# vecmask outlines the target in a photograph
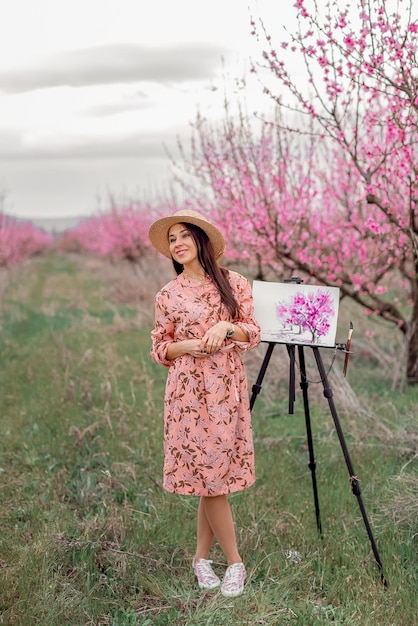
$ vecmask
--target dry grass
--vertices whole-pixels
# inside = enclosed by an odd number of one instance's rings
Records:
[[[412,626],[416,619],[414,577],[417,487],[413,472],[417,459],[416,401],[409,390],[393,392],[391,366],[382,368],[374,353],[353,356],[347,379],[341,375],[343,355],[338,352],[329,375],[334,397],[357,471],[390,585],[389,591],[382,589],[356,504],[350,492],[347,473],[315,365],[307,361],[324,539],[319,541],[315,525],[301,394],[297,372],[295,415],[287,415],[289,361],[285,346],[276,346],[253,414],[258,478],[256,488],[233,498],[238,534],[250,575],[244,596],[234,601],[196,590],[190,568],[194,545],[196,502],[163,494],[161,486],[162,397],[166,371],[150,362],[148,354],[154,292],[172,277],[168,265],[138,268],[72,255],[30,263],[7,290],[3,311],[1,382],[8,391],[0,398],[3,430],[0,480],[4,505],[0,514],[0,624],[58,626],[64,624],[116,626],[227,626],[231,623],[266,626],[340,623],[345,626]],[[263,345],[245,355],[250,387],[255,381],[267,346]],[[214,549],[215,566],[221,571],[224,564],[220,550]],[[332,365],[332,351],[325,351],[324,363],[327,370]]]
[[[418,537],[418,475],[405,473],[406,466],[415,463],[418,457],[418,451],[405,465],[400,474],[396,476],[390,481],[387,496],[387,501],[382,518],[383,523],[387,526],[403,526],[412,532],[412,538]]]

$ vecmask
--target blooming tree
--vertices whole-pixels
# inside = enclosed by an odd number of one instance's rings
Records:
[[[268,49],[263,53],[266,64],[280,85],[278,92],[266,89],[281,109],[288,108],[298,112],[302,119],[312,122],[313,133],[329,146],[334,159],[345,160],[351,171],[356,170],[355,187],[346,187],[348,167],[342,169],[340,177],[335,181],[335,168],[323,169],[329,187],[332,176],[335,194],[357,193],[360,204],[351,203],[351,228],[363,232],[361,239],[365,247],[365,271],[351,277],[358,294],[355,299],[366,306],[365,298],[372,301],[372,310],[397,324],[406,337],[408,347],[407,376],[409,382],[418,383],[418,154],[417,145],[418,97],[418,26],[412,0],[361,0],[344,4],[338,0],[328,0],[320,4],[314,0],[297,0],[295,4],[299,28],[286,40],[274,42],[264,28]],[[377,298],[376,282],[371,281],[367,266],[377,261],[368,254],[366,238],[375,239],[387,260],[381,267],[382,277],[392,268],[397,268],[410,296],[412,315],[407,321],[396,304]],[[293,78],[288,59],[300,58],[306,70],[306,80],[300,83]],[[288,124],[293,131],[304,132],[306,124]],[[253,21],[254,33],[258,29]]]
[[[408,252],[389,228],[380,224],[378,207],[370,207],[362,197],[359,173],[349,160],[331,147],[295,137],[275,124],[264,124],[259,134],[255,133],[248,119],[241,117],[239,121],[229,118],[221,129],[210,129],[204,119],[199,119],[195,127],[198,137],[194,142],[189,168],[211,192],[212,200],[198,195],[200,191],[189,189],[190,194],[195,193],[194,204],[204,209],[211,202],[211,214],[226,234],[228,257],[233,260],[244,260],[249,270],[258,278],[283,278],[297,270],[325,284],[339,287],[343,296],[348,296],[392,322],[406,323],[400,311],[381,299],[387,289],[382,283],[384,276],[396,267],[396,260],[402,265]],[[380,234],[385,230],[386,248],[382,247]]]
[[[418,271],[417,92],[417,30],[410,13],[387,12],[391,2],[359,1],[343,7],[337,1],[323,2],[324,14],[320,13],[318,2],[298,0],[295,6],[300,25],[290,39],[275,46],[265,30],[268,46],[264,54],[265,63],[281,86],[276,95],[271,87],[265,89],[277,105],[277,117],[255,129],[254,121],[241,114],[238,120],[229,114],[227,106],[223,127],[210,128],[205,120],[198,116],[189,159],[185,167],[210,191],[205,198],[195,190],[195,202],[207,207],[210,200],[213,215],[225,232],[232,255],[244,259],[258,278],[273,276],[277,279],[297,270],[315,282],[340,288],[342,297],[350,297],[365,309],[396,325],[405,337],[407,346],[407,380],[412,383],[418,382]],[[296,84],[287,60],[298,54],[306,70],[306,79]],[[386,292],[390,277],[396,278],[397,294]]]

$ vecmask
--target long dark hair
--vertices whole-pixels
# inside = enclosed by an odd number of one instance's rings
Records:
[[[207,275],[209,276],[216,286],[220,295],[221,300],[233,319],[237,318],[239,311],[239,305],[233,293],[228,277],[227,270],[219,266],[216,260],[212,244],[208,236],[205,231],[196,225],[184,222],[184,224],[190,232],[196,244],[199,262]],[[172,259],[175,270],[178,276],[183,270],[183,265]]]

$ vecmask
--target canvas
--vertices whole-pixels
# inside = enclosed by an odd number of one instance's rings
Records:
[[[339,302],[339,289],[334,287],[307,285],[292,283],[280,283],[260,281],[253,281],[253,293],[255,316],[261,327],[261,341],[324,347],[334,347],[337,329]]]

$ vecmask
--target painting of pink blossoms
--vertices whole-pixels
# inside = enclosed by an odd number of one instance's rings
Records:
[[[289,283],[276,283],[260,281],[253,281],[253,292],[255,316],[261,327],[261,341],[305,345],[314,345],[320,347],[334,347],[335,343],[338,319],[339,297],[339,289],[334,287],[317,286]]]

